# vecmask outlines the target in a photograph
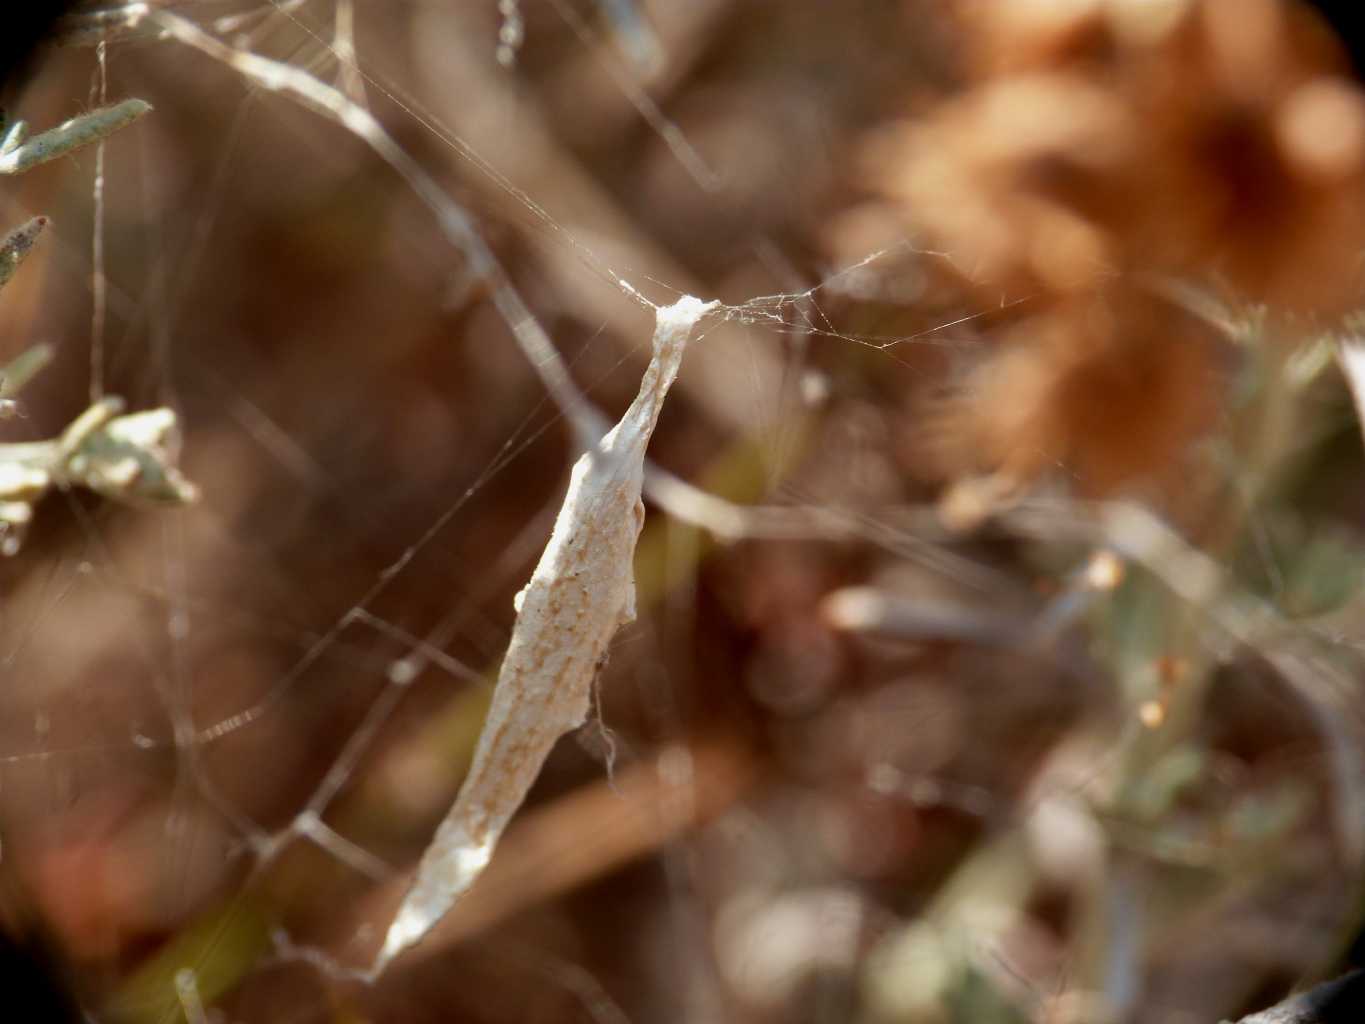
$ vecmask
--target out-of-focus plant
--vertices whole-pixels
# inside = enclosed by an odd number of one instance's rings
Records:
[[[950,255],[965,287],[985,304],[1023,300],[988,357],[969,368],[927,432],[945,473],[960,483],[948,506],[963,511],[1024,488],[1064,461],[1075,488],[1099,496],[1143,482],[1167,489],[1193,471],[1192,443],[1210,433],[1231,383],[1219,331],[1189,289],[1284,314],[1340,315],[1359,304],[1358,253],[1365,242],[1365,98],[1326,29],[1301,8],[1275,0],[1040,4],[1024,0],[953,4],[953,17],[968,87],[888,136],[878,150],[878,184],[913,231]],[[1255,341],[1276,362],[1302,331],[1282,331],[1273,319]]]
[[[0,554],[17,554],[37,503],[51,488],[84,487],[116,501],[137,504],[181,505],[194,499],[197,491],[176,466],[178,430],[175,410],[165,407],[125,414],[123,398],[111,395],[98,398],[59,435],[49,440],[0,444]],[[24,120],[5,127],[0,147],[0,174],[18,174],[102,140],[151,111],[150,105],[139,99],[130,99],[71,119],[32,138]],[[0,372],[0,412],[11,417],[17,412],[16,394],[53,358],[50,346],[40,345],[25,351]],[[8,234],[0,243],[0,289],[7,282],[32,250],[49,220],[38,216]]]
[[[948,389],[932,398],[916,447],[944,485],[938,513],[949,530],[970,533],[990,521],[1028,537],[1036,562],[1051,567],[1101,544],[1128,565],[1111,586],[1053,601],[1084,626],[1086,650],[1115,685],[1121,715],[1110,731],[1092,722],[1109,754],[1077,791],[1094,844],[1093,877],[1074,877],[1076,989],[1095,998],[1074,1020],[1136,1020],[1143,972],[1161,958],[1158,936],[1187,930],[1192,908],[1231,905],[1296,877],[1314,819],[1333,822],[1338,854],[1359,883],[1362,831],[1358,664],[1330,643],[1351,607],[1364,547],[1345,529],[1326,530],[1312,491],[1332,477],[1332,443],[1348,426],[1323,333],[1362,302],[1359,256],[1365,248],[1365,96],[1330,34],[1304,7],[1275,0],[1099,0],[1060,4],[1015,0],[965,0],[947,6],[961,74],[956,89],[877,138],[873,151],[879,205],[953,265],[952,284],[996,316],[981,351],[958,358]],[[1331,787],[1324,795],[1300,775],[1256,778],[1217,734],[1236,713],[1218,695],[1259,681],[1261,672],[1313,723]],[[958,924],[979,905],[1022,921],[1033,886],[994,901],[975,883],[939,900],[941,918]],[[961,1020],[940,999],[900,1020]],[[1005,941],[1010,925],[974,930],[976,941]],[[1041,629],[1022,630],[1025,646],[1047,643]],[[899,970],[907,963],[897,955],[872,971]]]

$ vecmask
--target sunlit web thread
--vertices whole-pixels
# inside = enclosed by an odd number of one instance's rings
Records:
[[[239,829],[250,829],[251,823],[220,796],[202,772],[194,749],[192,724],[177,704],[175,695],[180,688],[176,685],[176,646],[172,637],[172,664],[169,676],[161,658],[139,631],[134,631],[132,642],[162,706],[163,711],[172,724],[172,742],[160,746],[174,749],[176,756],[176,794],[182,801],[192,785],[227,820]],[[74,496],[63,492],[94,557],[117,580],[123,579],[116,562],[96,524],[96,515],[108,515],[106,505],[93,514],[86,510]],[[102,753],[121,748],[109,743],[80,747],[79,753]],[[46,761],[47,755],[71,752],[43,751],[38,755]],[[5,758],[1,763],[18,763],[20,758]]]
[[[485,160],[468,143],[414,97],[361,66],[358,60],[338,51],[289,4],[272,0],[274,5],[344,65],[349,62],[360,77],[443,144],[453,150],[531,214],[549,231],[570,247],[590,271],[642,305],[651,305],[614,267],[602,259],[600,255],[565,229],[544,207]],[[878,250],[800,293],[760,296],[726,309],[737,323],[787,329],[800,326],[783,319],[782,310],[799,301],[813,300],[813,295],[846,276],[893,253],[911,251],[921,255],[950,259],[950,254],[914,247],[907,243]],[[715,191],[717,178],[674,123],[666,120],[647,96],[617,72],[612,77],[622,89],[640,114],[694,177],[702,191]],[[912,336],[866,337],[839,331],[820,310],[823,326],[807,324],[813,335],[856,343],[884,351],[908,341],[921,341],[938,331],[987,315],[980,312]],[[580,17],[557,1],[553,6],[585,42],[594,38]],[[649,280],[677,296],[685,290],[644,274],[634,273],[637,278]],[[685,147],[681,153],[673,148],[674,137]],[[1006,307],[1028,299],[1005,302]],[[645,107],[635,101],[642,96]]]
[[[291,10],[286,15],[323,47],[330,49],[340,65],[349,61],[364,81],[480,172],[576,252],[589,269],[641,305],[652,305],[611,265],[564,228],[543,206],[490,164],[461,137],[411,95],[360,66],[359,62],[338,51],[312,26]],[[920,255],[948,258],[946,253],[914,248],[907,243],[880,249],[801,292],[761,296],[727,308],[736,322],[771,327],[810,329],[814,335],[887,349],[906,341],[927,337],[940,328],[931,328],[912,337],[869,338],[839,331],[816,304],[822,323],[788,322],[781,312],[796,303],[806,301],[844,277],[895,253],[913,251]],[[685,147],[681,153],[668,145],[705,191],[714,191],[718,179],[672,121],[667,123],[649,98],[621,74],[613,74],[614,82],[624,89],[639,113],[667,144],[676,135]],[[585,44],[595,41],[591,32],[576,13],[556,1],[554,7]],[[680,296],[684,289],[645,274],[634,274]],[[969,321],[975,316],[945,324],[944,328]]]
[[[265,21],[278,14],[288,15],[302,6],[307,0],[270,0],[270,5],[263,5],[235,15],[226,15],[219,18],[213,23],[214,30],[222,35],[237,32],[251,24]]]
[[[314,658],[306,666],[299,662],[282,678],[277,680],[267,695],[244,712],[195,731],[194,744],[209,744],[259,720],[271,710],[311,665],[336,656],[337,649],[346,647],[338,633],[361,619],[374,627],[384,620],[355,605],[332,633],[314,634],[307,641],[304,658]],[[560,420],[558,412],[527,436],[521,436],[550,400],[543,396],[506,440],[495,457],[447,512],[452,519],[472,497]],[[458,606],[422,641],[416,641],[406,657],[418,656],[414,669],[421,672],[430,663],[448,671],[453,660],[441,650],[456,633],[465,615]],[[532,518],[505,551],[502,560],[512,566],[531,559],[552,515],[553,507],[548,505],[546,513]],[[96,754],[122,748],[112,744],[94,744],[0,757],[0,764],[14,764]],[[169,604],[166,593],[122,576],[108,559],[111,583],[122,591]],[[300,631],[282,626],[274,619],[245,614],[242,620],[283,638],[301,636]],[[91,544],[108,554],[88,512],[76,509]],[[133,744],[145,752],[169,749],[176,743],[147,737]],[[79,577],[95,572],[95,565],[86,561],[83,573],[73,574],[58,599],[66,595]],[[395,636],[412,636],[387,623],[379,631]],[[217,603],[202,610],[220,618],[226,611]],[[143,654],[149,670],[159,659],[148,649]],[[408,550],[414,552],[425,545],[428,536]],[[388,659],[374,667],[380,672],[393,661]],[[491,589],[491,579],[485,581],[479,592]],[[461,606],[484,599],[476,594]],[[395,563],[386,571],[395,576]],[[471,670],[466,667],[459,675],[466,676]],[[17,649],[10,654],[11,660],[19,655]],[[30,633],[41,615],[36,615]],[[234,814],[239,826],[244,820]],[[60,563],[53,564],[52,575]]]
[[[301,4],[292,0],[272,0],[272,6],[240,17],[281,14],[290,19],[336,59],[340,67],[348,67],[447,146],[455,150],[571,247],[593,271],[642,304],[648,305],[647,301],[593,251],[568,232],[533,199],[480,157],[469,145],[414,99],[365,70],[344,48],[330,43],[295,13]],[[783,308],[830,284],[850,271],[863,267],[895,249],[884,249],[833,275],[805,292],[757,297],[732,308],[745,311],[736,322],[773,329],[794,327],[780,312]],[[860,336],[837,330],[820,310],[823,325],[805,324],[816,335],[884,349],[912,340],[922,340],[940,328],[930,329],[909,337]],[[682,290],[644,274],[647,278],[677,294]],[[922,254],[949,258],[948,254],[921,249]],[[237,25],[220,20],[217,26],[221,31]]]
[[[575,252],[584,266],[601,279],[620,289],[637,303],[648,308],[652,305],[593,250],[571,234],[561,225],[533,198],[480,156],[468,143],[414,97],[395,85],[382,80],[361,66],[358,58],[349,61],[355,72],[366,83],[444,145],[455,152],[507,195],[528,211],[548,230]],[[314,27],[289,10],[285,10],[279,0],[271,0],[277,7],[321,45],[331,51],[340,64],[349,59],[325,40]],[[682,289],[670,288],[676,294],[680,296]]]
[[[366,609],[392,582],[420,551],[424,549],[464,508],[467,503],[521,454],[539,440],[562,417],[559,412],[524,439],[518,441],[519,435],[550,399],[546,395],[526,416],[521,427],[511,435],[491,462],[426,531],[395,560],[378,574],[374,583],[348,611],[327,630],[315,639],[291,669],[275,683],[265,697],[243,711],[199,730],[196,736],[198,743],[210,743],[250,725],[268,713],[326,652],[338,642],[342,633],[363,616],[374,618]],[[534,517],[529,525],[539,527],[542,517]],[[516,553],[522,545],[512,544],[508,552]],[[529,539],[530,533],[525,530],[518,537],[523,540]],[[443,636],[446,630],[438,627]]]
[[[679,125],[665,116],[653,99],[615,61],[599,55],[597,59],[619,89],[650,128],[663,142],[687,173],[703,192],[712,193],[717,191],[722,183],[720,178],[686,137]],[[552,7],[588,50],[596,49],[597,39],[579,13],[563,0],[550,0]]]
[[[271,834],[256,830],[248,842],[257,861],[254,871],[261,872],[277,854],[297,837],[306,837],[360,873],[375,877],[381,862],[321,821],[321,816],[347,780],[408,686],[433,664],[450,672],[452,659],[442,649],[458,629],[465,614],[458,606],[422,640],[369,613],[364,613],[365,622],[383,634],[410,643],[409,652],[400,659],[390,660],[385,695],[370,708],[362,725],[351,736],[302,811],[283,828]],[[510,563],[501,567],[507,570],[533,557],[543,540],[545,521],[552,519],[555,508],[552,502],[543,516],[533,517],[506,549],[501,561]],[[458,662],[458,676],[467,680],[472,670]],[[486,686],[489,681],[476,673],[475,681]],[[461,604],[466,609],[478,596]],[[492,590],[492,582],[485,582],[484,589]]]
[[[995,313],[995,309],[974,312],[912,334],[882,336],[850,333],[838,330],[815,299],[817,293],[828,290],[840,281],[889,256],[910,253],[917,255],[947,258],[947,253],[917,248],[907,241],[893,246],[884,247],[829,275],[803,291],[791,293],[778,293],[755,297],[727,308],[731,316],[745,323],[765,325],[775,329],[805,330],[813,335],[850,342],[884,352],[896,347],[913,342],[925,342],[934,334],[972,322]],[[786,309],[800,309],[803,305],[815,311],[819,318],[819,324],[803,312],[799,320],[787,320],[783,314]],[[1033,295],[1001,302],[1001,310],[1032,302]],[[947,347],[959,347],[960,341],[950,340],[942,343]]]
[[[338,493],[322,467],[318,465],[260,410],[239,395],[229,397],[230,406],[244,405],[249,419],[242,423],[244,429],[269,452],[278,454],[280,462],[287,467],[292,466],[302,480],[329,493]],[[467,500],[531,447],[561,420],[561,415],[556,411],[547,419],[531,429],[546,407],[552,404],[547,396],[541,396],[503,442],[499,450],[463,494],[462,500]],[[385,532],[385,524],[370,516],[364,516],[362,524],[381,534]],[[596,390],[597,381],[585,388],[589,394]],[[614,368],[602,374],[601,380],[606,380]],[[568,364],[572,367],[578,361],[576,355]],[[615,365],[619,366],[626,360],[623,355]],[[310,644],[318,639],[317,635],[310,637]],[[448,582],[455,583],[457,578],[451,577]]]

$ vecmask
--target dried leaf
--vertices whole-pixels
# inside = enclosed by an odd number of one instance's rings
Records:
[[[420,862],[415,881],[401,903],[375,965],[376,972],[429,931],[482,873],[504,828],[521,803],[557,739],[581,724],[589,711],[591,683],[617,629],[635,617],[633,556],[645,513],[641,499],[644,454],[668,390],[676,376],[687,340],[698,320],[715,306],[688,296],[657,312],[652,356],[637,397],[619,422],[575,463],[565,499],[542,557],[516,602],[518,616],[471,769],[454,804]]]

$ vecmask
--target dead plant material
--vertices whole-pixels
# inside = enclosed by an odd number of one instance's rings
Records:
[[[445,917],[413,953],[416,958],[435,956],[454,945],[485,932],[518,913],[534,908],[661,848],[731,807],[756,779],[757,765],[737,740],[713,740],[694,747],[672,747],[623,770],[613,779],[593,783],[528,813],[512,825],[478,886],[462,899],[459,913]],[[400,878],[378,890],[366,911],[371,916],[395,904],[407,880]]]
[[[957,268],[967,291],[985,306],[1021,299],[1020,313],[933,414],[927,433],[942,474],[983,494],[1010,496],[1056,468],[1082,493],[1099,496],[1135,484],[1170,484],[1225,398],[1213,338],[1187,314],[1138,293],[1158,281],[1178,282],[1286,313],[1338,316],[1359,302],[1358,253],[1365,248],[1365,94],[1347,75],[1347,63],[1322,25],[1302,7],[1277,0],[1114,0],[965,2],[954,6],[967,87],[881,143],[877,178],[883,195],[898,203],[908,226]]]

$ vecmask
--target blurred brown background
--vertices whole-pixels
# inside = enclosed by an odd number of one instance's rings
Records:
[[[170,403],[184,420],[182,464],[203,495],[183,512],[119,508],[78,493],[48,498],[21,553],[0,565],[0,820],[11,926],[50,940],[96,1020],[193,1020],[195,998],[221,1021],[1210,1022],[1247,1011],[1338,967],[1360,914],[1360,438],[1329,342],[1350,329],[1364,216],[1365,107],[1328,32],[1296,7],[1267,1],[1026,3],[523,0],[524,38],[500,64],[498,4],[314,0],[280,7],[200,0],[173,6],[232,43],[307,70],[364,103],[470,213],[595,404],[616,416],[635,393],[652,325],[615,277],[662,304],[684,291],[735,306],[731,320],[694,344],[650,451],[662,467],[760,513],[758,537],[725,544],[652,510],[637,562],[641,618],[618,637],[600,681],[600,716],[560,744],[484,881],[417,953],[372,987],[304,961],[312,950],[354,967],[370,956],[404,881],[460,783],[522,586],[547,534],[573,458],[569,435],[478,281],[397,177],[340,128],[144,27],[108,41],[108,99],[146,98],[156,111],[108,141],[103,240],[109,291],[104,386],[139,407]],[[0,353],[52,341],[60,357],[28,390],[6,441],[52,436],[84,408],[90,383],[93,149],[5,182],[6,225],[43,212],[54,226],[5,293]],[[96,50],[71,44],[47,52],[12,107],[39,131],[95,104]],[[1189,548],[1149,544],[1092,498],[1153,507]],[[342,757],[321,843],[285,832]],[[1207,553],[1213,585],[1183,590],[1194,549]]]

